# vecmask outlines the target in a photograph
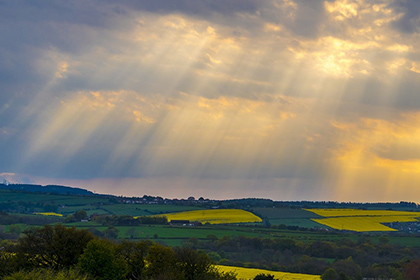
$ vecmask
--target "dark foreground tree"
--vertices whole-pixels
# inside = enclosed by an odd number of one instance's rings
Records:
[[[176,267],[176,257],[175,252],[170,248],[159,244],[155,244],[150,247],[148,255],[146,257],[146,261],[148,264],[147,268],[145,271],[145,276],[154,279],[179,279],[180,275]]]
[[[120,255],[126,264],[127,272],[127,278],[136,280],[138,279],[142,279],[142,275],[145,267],[145,259],[150,247],[154,244],[150,241],[142,241],[138,242],[128,241],[123,241],[116,246],[117,254]]]
[[[93,239],[88,243],[83,255],[80,256],[79,261],[79,266],[82,272],[87,273],[96,279],[101,280],[107,280],[111,279],[116,280],[121,280],[126,279],[127,269],[126,265],[124,261],[121,256],[117,254],[116,245],[108,240],[102,239]]]
[[[42,228],[35,228],[25,231],[24,235],[17,241],[17,245],[3,243],[2,251],[0,251],[0,278],[27,280],[31,279],[63,279],[134,280],[227,280],[236,280],[235,274],[219,272],[205,253],[188,248],[172,248],[148,241],[135,242],[123,241],[118,244],[109,240],[96,238],[88,231],[65,227],[61,225],[52,226],[47,225]],[[84,273],[79,275],[77,271]]]
[[[184,280],[188,280],[213,279],[212,275],[214,268],[212,261],[204,252],[198,252],[190,248],[175,248],[176,258],[176,264],[182,275]]]
[[[16,248],[16,252],[20,258],[20,260],[26,259],[30,262],[29,266],[38,267],[46,267],[54,269],[60,269],[70,267],[76,264],[79,257],[83,252],[88,242],[94,238],[90,232],[85,230],[78,230],[74,227],[68,228],[60,224],[54,226],[46,225],[42,228],[32,228],[24,232],[24,236],[19,239]]]

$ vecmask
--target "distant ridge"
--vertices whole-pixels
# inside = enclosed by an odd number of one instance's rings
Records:
[[[0,184],[0,189],[13,190],[28,192],[41,193],[67,194],[68,195],[96,195],[96,194],[90,191],[80,188],[69,187],[65,186],[53,185],[45,185],[47,186],[28,184],[12,184],[8,183],[6,184],[2,183],[4,184]]]

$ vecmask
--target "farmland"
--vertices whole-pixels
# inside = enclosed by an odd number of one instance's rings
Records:
[[[174,220],[180,220],[197,221],[202,223],[217,224],[245,223],[261,222],[263,220],[255,215],[247,211],[242,210],[238,209],[214,209],[206,210],[201,210],[190,211],[177,213],[168,213],[164,215],[169,221]]]
[[[216,264],[236,270],[239,276],[248,279],[259,273],[270,273],[281,279],[317,279],[328,267],[334,267],[335,262],[342,261],[351,266],[358,265],[370,273],[377,268],[375,264],[380,261],[382,255],[387,256],[386,261],[397,267],[400,274],[406,264],[399,262],[405,256],[420,256],[418,241],[419,234],[410,234],[392,229],[383,224],[396,221],[416,223],[419,212],[385,210],[393,206],[389,204],[383,207],[367,205],[370,210],[351,208],[321,208],[319,203],[291,203],[291,207],[284,203],[272,203],[268,200],[250,199],[227,201],[213,201],[206,199],[197,200],[193,199],[173,200],[146,196],[142,198],[129,198],[109,196],[96,196],[32,193],[0,189],[0,238],[16,239],[31,226],[41,227],[45,224],[62,224],[68,228],[85,229],[97,236],[103,237],[118,243],[124,240],[139,242],[149,240],[173,247],[190,248],[208,253]],[[395,205],[397,209],[416,209],[407,204]],[[302,208],[303,204],[317,206],[312,209]],[[372,275],[380,275],[385,272],[379,270]],[[200,221],[201,223],[183,223],[186,221]],[[177,220],[182,223],[167,223],[172,220]],[[256,266],[265,270],[249,269]],[[348,256],[354,256],[354,260],[347,260]],[[363,273],[356,269],[356,273]]]
[[[346,235],[327,232],[328,229],[363,231],[391,232],[396,231],[380,223],[394,221],[414,221],[419,212],[374,210],[344,209],[303,209],[295,207],[264,207],[258,206],[251,209],[252,213],[239,209],[207,209],[216,205],[225,205],[219,202],[207,204],[187,201],[182,204],[173,204],[169,202],[135,204],[131,203],[121,203],[115,197],[101,196],[84,196],[19,192],[0,189],[0,203],[6,210],[13,206],[11,215],[17,218],[9,217],[5,228],[14,220],[24,230],[25,219],[28,224],[33,224],[65,222],[67,217],[81,210],[85,210],[88,216],[99,215],[117,216],[122,215],[130,217],[161,215],[165,214],[169,220],[173,219],[208,222],[212,226],[178,228],[165,225],[139,225],[135,227],[121,225],[106,225],[92,221],[82,222],[69,222],[64,225],[81,227],[97,232],[104,232],[111,226],[118,239],[126,239],[141,240],[149,238],[170,245],[179,246],[190,238],[194,237],[204,241],[211,233],[219,238],[225,235],[270,238],[294,238],[305,242],[313,240],[333,240],[347,238]],[[390,244],[415,244],[411,236],[403,237],[391,236]],[[233,223],[245,223],[241,226],[218,225],[218,223]],[[216,214],[212,218],[209,213]],[[39,222],[32,221],[35,217]],[[358,237],[349,236],[354,240]],[[251,204],[247,199],[246,204]],[[248,223],[253,221],[257,223]]]
[[[352,209],[306,209],[306,210],[314,213],[320,216],[327,217],[342,217],[365,216],[407,216],[420,217],[420,212],[399,211],[387,210],[374,210]]]
[[[387,226],[383,225],[384,223],[405,222],[416,222],[420,216],[419,212],[396,211],[384,210],[370,210],[348,209],[306,209],[309,211],[328,218],[317,218],[312,220],[318,223],[340,230],[349,230],[359,232],[391,231],[396,231],[396,230]]]
[[[246,268],[239,267],[225,266],[220,265],[216,267],[223,272],[230,272],[232,271],[236,273],[239,280],[244,279],[248,280],[249,279],[253,279],[256,275],[261,274],[267,274],[274,275],[275,279],[290,280],[319,280],[322,278],[318,275],[313,275],[294,273],[279,272],[266,270],[262,269]]]
[[[304,228],[329,228],[310,219],[320,218],[321,216],[315,213],[303,210],[304,209],[288,208],[275,208],[261,207],[257,207],[253,209],[255,213],[264,218],[268,220],[271,225],[275,225],[296,226]]]

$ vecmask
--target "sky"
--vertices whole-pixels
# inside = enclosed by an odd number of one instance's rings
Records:
[[[222,199],[253,197],[283,200],[357,201],[363,202],[398,201],[420,202],[420,24],[420,1],[414,0],[198,0],[119,0],[60,1],[56,0],[0,0],[0,178],[16,183],[57,184],[86,188],[94,192],[128,196],[155,195],[170,198],[200,197]]]

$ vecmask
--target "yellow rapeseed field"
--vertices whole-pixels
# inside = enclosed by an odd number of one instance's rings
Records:
[[[63,215],[58,213],[50,212],[38,212],[34,214],[40,215],[51,216],[57,216],[62,217]]]
[[[265,274],[269,274],[274,275],[274,279],[291,280],[319,280],[322,278],[318,275],[313,275],[293,273],[279,272],[260,269],[244,268],[238,267],[226,266],[218,265],[217,268],[222,272],[228,272],[233,271],[237,274],[237,278],[242,280],[242,279],[246,280],[253,279],[257,275],[262,273]]]
[[[234,223],[262,222],[261,218],[255,215],[250,212],[238,209],[212,209],[208,210],[198,210],[175,213],[163,214],[167,217],[168,221],[175,220],[182,220],[197,221],[203,223],[217,224]]]
[[[415,222],[420,216],[420,212],[395,211],[387,210],[371,210],[349,209],[306,209],[306,210],[328,218],[322,219],[311,219],[314,221],[332,228],[342,230],[348,230],[360,232],[373,231],[396,231],[396,230],[386,226],[382,223],[403,222]]]
[[[324,217],[338,217],[361,216],[409,216],[420,217],[420,212],[397,211],[389,210],[371,210],[353,209],[349,209],[304,209]]]

